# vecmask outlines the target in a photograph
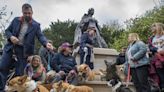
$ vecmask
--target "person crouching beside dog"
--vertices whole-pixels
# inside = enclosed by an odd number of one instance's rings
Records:
[[[92,58],[93,54],[92,56],[93,52],[93,39],[96,34],[96,32],[94,28],[88,28],[87,31],[82,34],[80,44],[80,51],[79,49],[80,57],[80,64],[86,63],[84,64],[90,65],[88,66],[92,69],[94,69],[93,61],[91,60],[93,57]]]
[[[28,58],[31,58],[31,60],[27,66],[26,66],[24,71],[25,73],[25,75],[27,75],[33,79],[34,80],[40,83],[44,83],[44,82],[46,78],[46,71],[44,67],[41,62],[41,59],[39,55],[34,55]]]
[[[149,83],[148,82],[148,73],[149,75],[148,70],[149,60],[147,56],[146,55],[147,49],[145,43],[142,42],[139,38],[138,34],[136,33],[130,33],[128,36],[128,40],[129,44],[127,49],[126,52],[126,60],[125,64],[130,66],[131,76],[132,76],[132,80],[136,89],[136,92],[151,92]]]
[[[70,43],[66,42],[65,42],[58,48],[60,48],[59,51],[60,52],[55,55],[50,63],[51,68],[57,72],[56,76],[54,80],[54,82],[57,82],[61,80],[65,81],[71,84],[77,85],[77,70],[76,66],[77,64],[75,58],[71,55],[72,53],[72,45]]]

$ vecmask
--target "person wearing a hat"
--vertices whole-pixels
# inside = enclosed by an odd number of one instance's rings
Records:
[[[67,82],[71,83],[75,80],[74,79],[77,75],[76,70],[77,72],[76,66],[77,64],[74,57],[70,54],[72,54],[72,45],[70,43],[66,42],[64,42],[60,47],[59,46],[60,50],[53,58],[50,64],[51,68],[57,72],[59,76],[56,77],[58,77],[56,81],[62,80],[69,81]],[[68,79],[69,76],[67,75],[70,75],[71,72],[71,77],[73,79]]]
[[[94,69],[93,61],[92,63],[91,60],[93,52],[93,38],[94,38],[96,34],[96,30],[93,28],[88,28],[87,31],[82,34],[80,44],[80,52],[79,50],[80,56],[80,64],[86,63],[84,64],[90,65],[88,66],[92,69]]]

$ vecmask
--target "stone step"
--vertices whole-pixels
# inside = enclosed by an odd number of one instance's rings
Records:
[[[82,83],[79,83],[79,85],[85,85],[93,88],[94,92],[112,92],[112,88],[107,85],[107,81],[86,81]],[[134,92],[135,92],[135,91],[133,83],[130,82],[128,87]],[[126,84],[124,81],[123,84]]]

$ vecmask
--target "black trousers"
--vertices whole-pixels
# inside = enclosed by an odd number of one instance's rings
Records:
[[[86,57],[86,61],[84,61],[85,51],[84,53],[83,49],[80,49],[80,64],[86,63],[84,64],[87,64],[91,69],[95,69],[94,68],[93,62],[91,62],[91,49],[89,47],[88,51],[88,55]]]
[[[131,68],[131,73],[133,82],[136,89],[136,92],[151,92],[150,86],[148,82],[148,67],[146,64],[145,66],[141,66],[136,68]]]
[[[164,88],[164,68],[157,68],[156,70],[160,80],[160,87],[161,89]]]

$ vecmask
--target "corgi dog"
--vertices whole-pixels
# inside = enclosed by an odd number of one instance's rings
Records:
[[[69,85],[67,90],[69,91],[67,92],[93,92],[93,88],[86,86],[79,86]]]
[[[54,89],[49,92],[93,92],[93,88],[86,86],[75,86],[65,82],[61,81],[57,82],[59,83],[54,83],[53,88]]]
[[[25,74],[24,76],[18,76],[10,80],[7,84],[5,88],[5,91],[8,92],[16,92],[14,91],[19,92],[49,92],[46,88],[41,85],[39,85],[33,80],[29,77],[28,78]]]
[[[81,77],[82,77],[82,79],[89,81],[90,81],[94,80],[96,75],[101,75],[101,73],[99,72],[92,71],[88,65],[86,64],[82,64],[78,66],[78,76]]]
[[[15,77],[8,82],[5,88],[5,91],[8,92],[13,92],[17,91],[18,92],[25,92],[24,86],[25,87],[24,83],[30,81],[30,78],[26,76],[18,76],[16,77]]]
[[[48,90],[50,91],[53,87],[52,88],[53,83],[47,84],[43,83],[45,84],[40,84],[43,86]]]
[[[50,92],[66,92],[66,88],[64,87],[62,87],[62,81],[58,81],[60,82],[54,83],[52,86],[52,90],[51,88]]]

